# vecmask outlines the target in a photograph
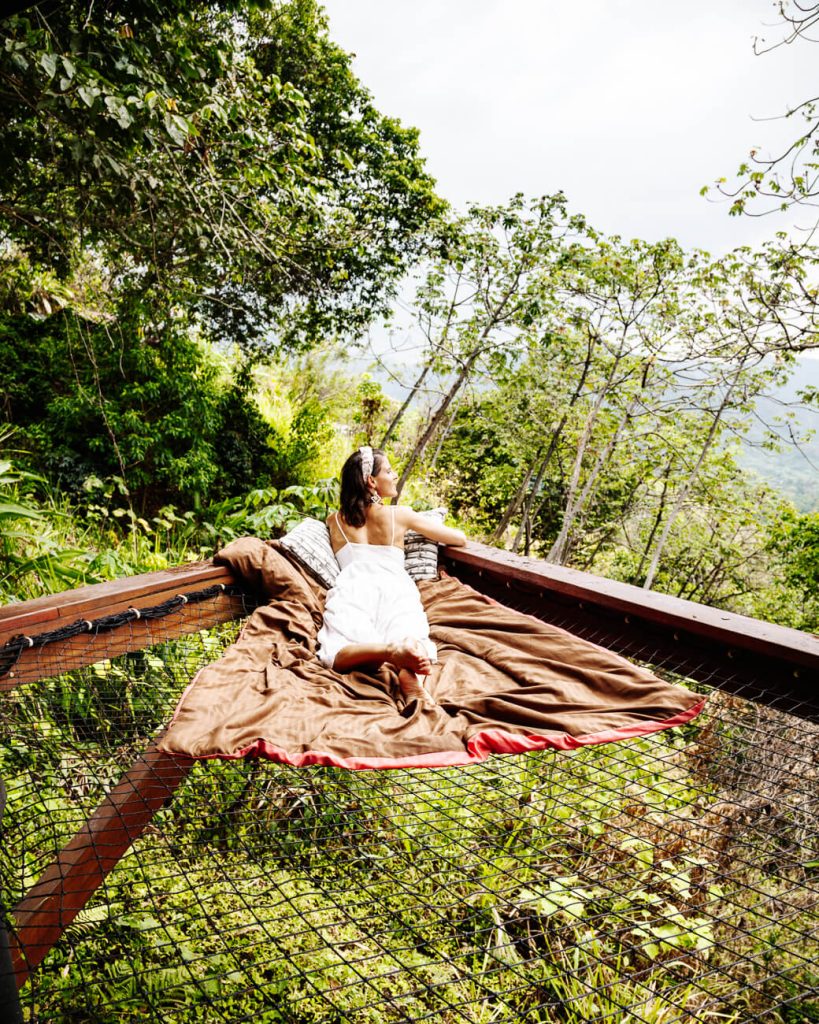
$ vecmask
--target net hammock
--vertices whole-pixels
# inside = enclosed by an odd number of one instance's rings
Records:
[[[663,677],[711,696],[704,712],[684,727],[613,744],[492,758],[470,767],[354,773],[331,767],[298,768],[256,760],[176,762],[153,745],[191,678],[235,639],[248,602],[212,567],[103,585],[59,611],[33,602],[25,634],[33,637],[85,619],[97,626],[43,645],[25,643],[0,682],[8,688],[0,704],[0,773],[5,785],[0,884],[12,958],[21,987],[0,983],[0,1019],[40,1022],[367,1022],[714,1022],[819,1020],[819,715],[810,670],[819,663],[809,637],[760,625],[757,636],[708,637],[692,620],[687,630],[657,595],[645,595],[642,611],[616,587],[472,547],[449,558],[449,569],[488,594],[638,660]],[[164,616],[147,611],[171,603]]]

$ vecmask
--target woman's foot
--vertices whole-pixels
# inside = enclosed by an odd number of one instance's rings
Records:
[[[408,669],[400,668],[398,675],[399,685],[405,700],[409,702],[416,699],[423,707],[436,707],[437,703],[425,688],[419,676]]]
[[[388,647],[388,661],[400,670],[408,670],[410,674],[421,675],[428,675],[431,671],[431,661],[425,648],[419,641],[409,638],[402,642]]]

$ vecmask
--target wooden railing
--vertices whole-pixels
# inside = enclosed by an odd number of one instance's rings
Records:
[[[18,634],[31,635],[53,630],[79,620],[93,621],[96,617],[125,611],[131,608],[142,609],[157,605],[170,598],[217,584],[231,585],[236,583],[231,571],[208,561],[87,586],[0,608],[0,647]],[[163,622],[162,635],[168,639],[239,617],[245,612],[245,605],[241,598],[226,593],[198,606],[184,606]],[[92,630],[60,644],[60,671],[66,671],[99,661],[99,648]],[[112,632],[106,640],[106,658],[143,648],[153,642],[150,623],[137,620],[126,630]],[[22,653],[17,663],[9,673],[0,676],[0,690],[12,688],[21,682],[32,681],[42,676],[41,658],[35,648]]]
[[[547,619],[558,616],[564,624],[594,629],[600,642],[641,657],[649,648],[696,679],[732,676],[768,680],[771,698],[793,697],[796,712],[808,717],[819,715],[819,637],[508,552],[471,542],[464,548],[444,548],[441,560],[446,571],[496,599]],[[81,619],[155,605],[177,594],[186,594],[214,584],[236,585],[237,581],[228,569],[208,561],[90,586],[0,608],[0,647],[14,635],[42,632]],[[247,607],[236,595],[224,594],[194,609],[185,606],[163,623],[163,636],[170,638],[238,617]],[[92,631],[61,645],[60,660],[63,671],[97,660]],[[150,644],[150,624],[136,621],[119,637],[114,633],[106,647],[106,658]],[[0,690],[37,677],[39,660],[36,651],[24,652],[13,670],[0,680]]]

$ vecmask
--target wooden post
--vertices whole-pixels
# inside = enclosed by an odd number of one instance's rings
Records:
[[[191,759],[177,758],[158,750],[154,742],[108,795],[86,824],[65,846],[28,893],[12,911],[17,928],[11,938],[11,957],[18,988],[26,981],[31,971],[40,963],[109,873],[187,776],[193,763]]]

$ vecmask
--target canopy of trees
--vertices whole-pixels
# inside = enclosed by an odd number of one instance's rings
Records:
[[[386,306],[402,270],[427,246],[430,226],[443,209],[419,155],[417,133],[380,114],[351,70],[349,57],[329,40],[321,9],[311,0],[275,3],[237,2],[158,3],[146,0],[125,5],[75,2],[33,8],[0,24],[0,354],[4,367],[3,416],[21,429],[17,439],[38,454],[38,467],[74,489],[90,474],[119,476],[143,508],[181,494],[189,501],[211,492],[231,494],[277,475],[276,440],[253,407],[251,376],[239,357],[230,371],[222,353],[304,349],[339,336],[354,337]]]
[[[109,523],[119,515],[144,566],[146,537],[166,534],[202,553],[227,530],[281,527],[294,507],[324,501],[333,488],[317,482],[351,443],[380,442],[393,450],[410,498],[446,502],[473,534],[557,562],[812,629],[818,620],[814,512],[798,513],[774,491],[741,471],[736,455],[753,423],[755,444],[775,448],[794,433],[785,408],[778,425],[770,411],[799,354],[817,346],[819,307],[813,248],[774,242],[717,258],[682,250],[673,239],[652,243],[602,235],[559,194],[449,212],[424,169],[416,132],[379,112],[329,33],[316,0],[96,3],[39,5],[0,22],[0,355],[5,372],[0,417],[14,432],[3,436],[10,516],[41,515],[29,499],[36,491]],[[419,280],[409,331],[420,354],[405,402],[393,402],[370,376],[345,377],[336,357],[390,307],[408,270]],[[3,542],[16,566],[32,565],[28,539]]]
[[[527,203],[517,196],[506,207],[475,208],[453,226],[454,239],[431,265],[418,293],[415,330],[425,349],[414,389],[428,407],[408,451],[406,467],[421,459],[439,477],[452,507],[485,536],[518,550],[710,603],[724,602],[757,614],[810,623],[819,611],[808,587],[780,595],[778,608],[755,599],[771,582],[771,554],[786,550],[778,540],[788,504],[743,474],[735,460],[738,444],[759,420],[758,399],[776,395],[791,373],[796,355],[817,346],[817,297],[805,284],[814,262],[809,250],[782,250],[775,242],[755,252],[745,247],[716,260],[701,252],[684,253],[672,239],[653,244],[600,235],[580,217],[569,216],[562,195]],[[776,418],[763,426],[760,443],[773,448],[783,444]],[[810,516],[796,528],[806,538],[812,529]],[[393,438],[401,409],[385,437]]]
[[[6,307],[46,312],[61,304],[102,315],[124,296],[147,296],[155,306],[180,304],[219,326],[221,335],[244,345],[271,335],[310,344],[321,330],[360,329],[383,306],[392,282],[420,247],[423,229],[441,207],[418,154],[417,134],[380,114],[350,69],[348,56],[328,39],[321,11],[312,0],[285,3],[223,2],[164,3],[143,0],[125,5],[70,2],[13,16],[2,23],[0,69],[0,166],[4,190],[0,207]]]

